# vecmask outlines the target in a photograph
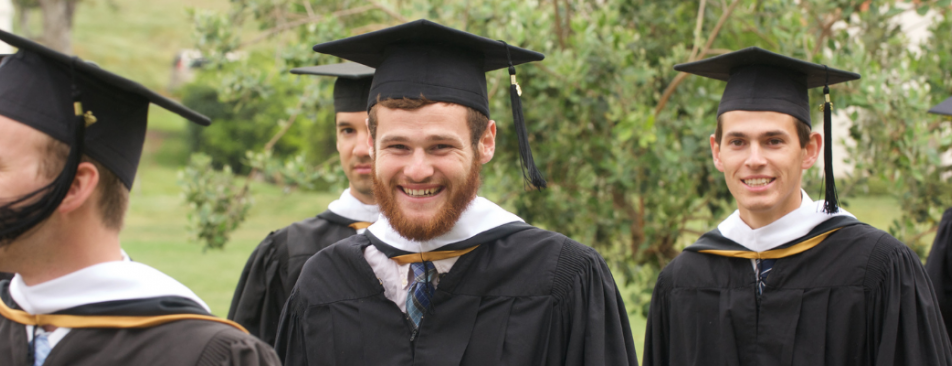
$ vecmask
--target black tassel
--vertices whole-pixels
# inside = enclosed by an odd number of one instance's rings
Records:
[[[823,91],[825,100],[823,105],[824,125],[824,170],[825,192],[824,212],[828,214],[834,214],[838,212],[838,199],[835,186],[835,179],[833,171],[832,142],[832,124],[831,120],[832,110],[832,105],[829,93],[830,93],[829,86],[825,85]],[[827,75],[827,85],[828,83],[828,73]]]
[[[509,66],[508,69],[511,83],[509,89],[513,119],[518,141],[520,157],[520,163],[524,181],[533,187],[540,190],[546,188],[547,184],[542,174],[535,165],[528,139],[528,134],[524,119],[520,95],[521,89],[516,80],[516,71],[511,59],[509,46],[505,41],[501,41],[506,47],[507,57]]]
[[[81,93],[75,81],[74,63],[79,61],[74,57],[70,64],[72,81],[72,97],[74,105],[75,116],[69,126],[73,139],[68,157],[63,169],[53,182],[46,186],[6,204],[0,205],[0,245],[4,245],[28,231],[49,217],[58,207],[67,193],[75,177],[84,149],[86,123],[81,106]],[[23,204],[43,194],[33,203]]]

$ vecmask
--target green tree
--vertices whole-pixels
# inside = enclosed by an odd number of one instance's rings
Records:
[[[508,75],[504,70],[487,74],[491,109],[499,126],[496,159],[483,168],[485,183],[481,193],[504,203],[532,224],[561,232],[598,249],[621,276],[635,283],[636,312],[653,284],[655,272],[679,253],[680,249],[735,209],[722,175],[712,166],[708,142],[724,83],[675,72],[671,66],[755,45],[794,57],[863,73],[864,79],[833,87],[834,104],[854,123],[849,136],[837,136],[859,147],[850,150],[855,173],[840,180],[841,194],[847,204],[851,195],[861,193],[871,179],[887,179],[902,203],[902,218],[895,223],[893,233],[923,253],[917,241],[928,231],[949,201],[948,168],[938,160],[952,142],[949,121],[925,115],[926,108],[950,92],[952,63],[948,42],[932,42],[915,54],[894,21],[904,11],[938,11],[941,20],[932,29],[940,37],[949,35],[949,0],[898,2],[886,6],[866,1],[840,0],[677,1],[611,0],[331,1],[289,1],[237,0],[229,14],[195,13],[200,43],[207,55],[219,55],[212,65],[227,64],[223,55],[238,50],[267,53],[275,62],[264,69],[220,68],[223,80],[250,80],[245,75],[269,75],[259,84],[223,83],[221,88],[241,93],[288,77],[288,67],[341,61],[309,51],[310,45],[423,18],[547,54],[544,61],[517,67],[526,119],[537,164],[548,178],[549,188],[543,191],[526,190],[521,179],[507,93]],[[820,197],[822,173],[814,168],[805,180],[814,197]],[[261,31],[247,41],[232,30],[251,23]],[[266,40],[269,48],[257,47]]]

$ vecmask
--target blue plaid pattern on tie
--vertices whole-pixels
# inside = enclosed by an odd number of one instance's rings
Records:
[[[765,288],[765,281],[773,267],[775,263],[776,259],[756,259],[757,269],[757,295],[761,296]]]
[[[34,347],[35,353],[34,362],[34,366],[41,366],[45,361],[51,350],[51,348],[48,339],[48,333],[44,332],[43,333],[37,334],[34,339]]]
[[[412,321],[415,328],[419,327],[421,321],[424,315],[430,307],[431,303],[431,299],[435,290],[433,282],[437,272],[432,262],[427,261],[418,263],[411,263],[410,267],[413,272],[414,280],[409,288],[406,303],[407,314]]]

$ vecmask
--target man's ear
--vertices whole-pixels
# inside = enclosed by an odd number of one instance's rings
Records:
[[[801,168],[805,170],[813,166],[819,158],[823,149],[824,140],[822,135],[815,131],[810,133],[808,142],[803,149],[804,156]]]
[[[97,168],[91,162],[81,162],[78,167],[75,177],[66,195],[58,207],[57,211],[65,214],[75,211],[88,201],[95,191],[99,181],[100,176]]]
[[[722,162],[719,157],[720,148],[719,143],[716,139],[715,135],[713,133],[710,137],[710,142],[713,160],[715,166],[720,172],[724,172],[724,167]]]
[[[494,157],[495,147],[496,125],[494,120],[489,120],[487,126],[487,127],[479,141],[478,145],[480,160],[480,164],[486,164]]]

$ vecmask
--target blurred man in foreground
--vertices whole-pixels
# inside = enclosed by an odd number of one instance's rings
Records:
[[[279,360],[269,347],[248,334],[236,324],[212,316],[204,302],[185,286],[149,266],[130,261],[120,248],[119,236],[145,136],[150,101],[197,123],[207,125],[208,119],[131,81],[0,30],[0,39],[20,49],[0,62],[0,166],[0,271],[17,273],[12,280],[0,282],[0,366],[105,365],[279,365]]]

